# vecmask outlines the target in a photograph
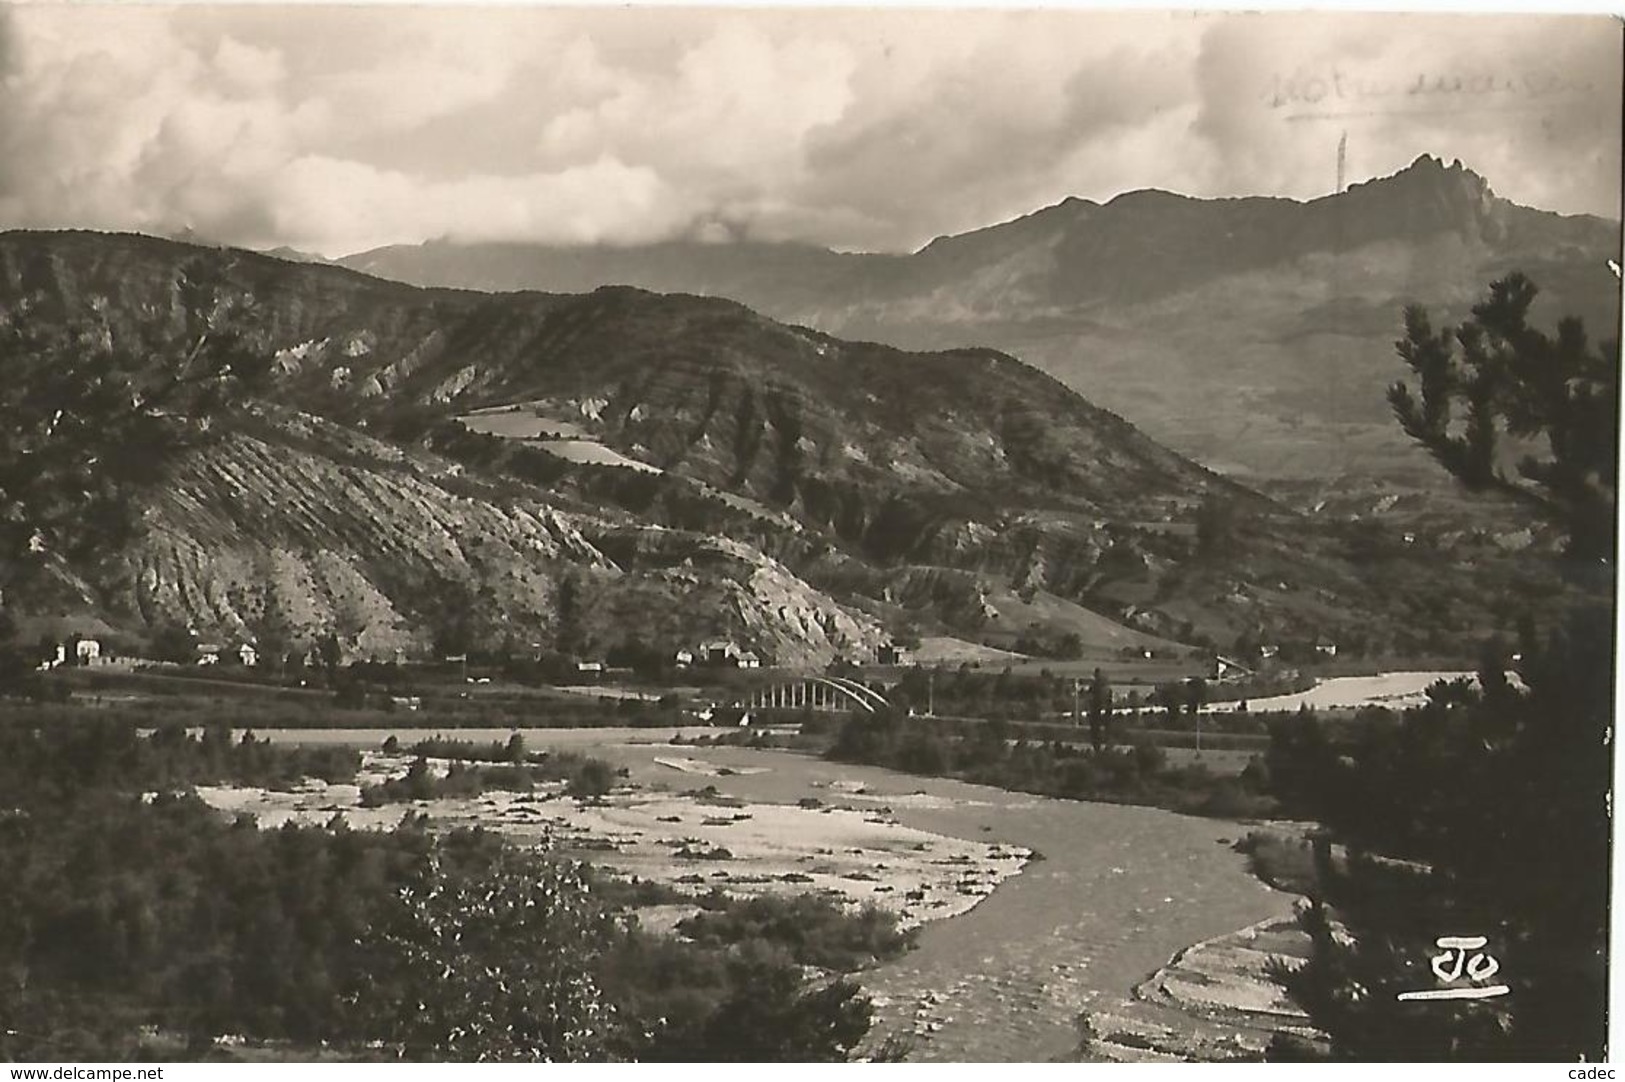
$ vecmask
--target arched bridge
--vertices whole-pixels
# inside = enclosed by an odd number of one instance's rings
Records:
[[[856,680],[832,675],[806,674],[786,678],[752,689],[744,705],[751,709],[771,709],[831,711],[856,711],[871,713],[888,706],[889,702],[881,692]]]

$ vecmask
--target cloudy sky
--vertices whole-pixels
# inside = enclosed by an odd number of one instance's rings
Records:
[[[287,244],[329,255],[437,237],[625,244],[679,236],[802,239],[848,249],[901,250],[1075,196],[1096,199],[1151,186],[1202,196],[1268,194],[1310,199],[1335,187],[1337,141],[1346,131],[1350,180],[1393,172],[1424,152],[1465,162],[1508,198],[1564,213],[1620,214],[1621,25],[1608,17],[1094,13],[1081,11],[747,10],[570,8],[9,5],[0,0],[0,227],[75,227],[180,232],[257,247]]]

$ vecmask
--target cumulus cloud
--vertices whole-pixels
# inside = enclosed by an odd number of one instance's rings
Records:
[[[377,246],[397,240],[403,222],[409,222],[414,234],[480,241],[538,237],[560,244],[631,243],[660,240],[687,226],[696,210],[648,167],[630,166],[607,157],[551,173],[509,177],[475,174],[452,180],[428,180],[351,161],[306,155],[289,163],[279,174],[273,224],[278,235],[345,236],[357,247]]]
[[[1620,63],[1617,26],[1607,19],[1334,15],[1209,16],[1051,11],[545,9],[524,7],[0,6],[0,226],[190,230],[236,244],[304,246],[330,254],[437,237],[627,244],[680,235],[794,238],[851,248],[898,249],[1029,211],[1072,194],[1103,200],[1129,188],[1160,187],[1202,195],[1322,195],[1332,187],[1336,140],[1348,131],[1352,179],[1395,170],[1422,152],[1462,160],[1485,174],[1503,195],[1553,210],[1617,215],[1620,169]]]
[[[816,132],[808,145],[807,207],[839,206],[860,212],[869,228],[901,238],[971,228],[1028,211],[1071,194],[1110,195],[1100,178],[1129,179],[1116,150],[1127,134],[1176,113],[1193,91],[1178,27],[1159,17],[1118,17],[1106,26],[1117,33],[1090,35],[1083,17],[1072,16],[1049,28],[1020,23],[969,36],[948,62],[932,63],[944,50],[930,42],[918,44],[909,68],[898,78],[882,63],[867,71],[866,108],[843,123]],[[1177,132],[1160,167],[1134,174],[1128,183],[1179,186],[1183,170]],[[1079,148],[1088,148],[1090,161],[1079,158]]]

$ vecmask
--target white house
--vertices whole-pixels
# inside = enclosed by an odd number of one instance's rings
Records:
[[[722,665],[737,664],[741,650],[739,646],[730,640],[715,640],[702,643],[697,647],[696,656],[702,663],[710,665]]]
[[[98,640],[82,638],[75,643],[75,659],[78,664],[83,665],[91,664],[99,660],[101,656],[101,646]]]
[[[246,667],[253,667],[257,665],[258,657],[257,650],[251,643],[242,643],[237,649],[236,653],[239,663]]]

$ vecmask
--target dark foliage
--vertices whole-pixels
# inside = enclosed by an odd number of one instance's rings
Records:
[[[1112,697],[1111,686],[1104,673],[1100,668],[1095,668],[1088,689],[1088,718],[1091,744],[1097,753],[1103,750],[1107,729],[1112,717]]]
[[[448,871],[439,850],[432,850],[391,904],[386,905],[361,948],[366,983],[349,993],[347,1004],[358,1016],[357,1033],[376,1034],[403,1059],[470,1061],[589,1061],[607,1059],[613,1042],[614,1007],[603,994],[594,973],[595,964],[623,932],[615,918],[592,894],[580,865],[550,861],[510,847],[498,846],[472,871]]]
[[[202,783],[283,784],[311,774],[348,781],[358,766],[354,751],[276,746],[214,729],[193,736],[175,726],[143,738],[130,725],[66,717],[48,708],[17,708],[0,717],[0,795],[0,1056],[13,1061],[197,1059],[218,1054],[212,1041],[222,1033],[278,1043],[278,1058],[322,1058],[812,1060],[846,1058],[869,1027],[869,1005],[850,982],[807,979],[772,922],[727,918],[727,901],[711,915],[724,931],[705,946],[643,933],[616,911],[619,904],[672,901],[669,891],[612,881],[591,869],[515,848],[480,830],[433,834],[410,811],[393,832],[351,830],[340,813],[323,826],[261,831],[248,817],[226,818],[186,791]],[[825,960],[894,943],[893,930],[875,917],[831,915],[818,926]],[[551,759],[527,768],[555,774],[581,766]],[[768,1028],[741,1031],[737,1020],[748,1015]],[[486,769],[522,770],[509,761]]]
[[[1214,775],[1201,766],[1169,767],[1161,749],[1145,744],[1122,749],[1082,750],[1068,744],[1015,739],[1014,727],[998,721],[959,727],[956,734],[938,722],[886,714],[855,715],[845,724],[826,754],[836,760],[883,766],[912,773],[958,777],[975,783],[1063,798],[1156,806],[1186,813],[1222,817],[1251,817],[1270,813],[1275,801],[1258,791],[1252,774],[1237,778]]]
[[[871,1005],[855,984],[844,979],[806,978],[800,967],[789,962],[781,946],[750,940],[726,947],[698,946],[667,937],[634,934],[621,939],[606,955],[601,971],[606,992],[617,1006],[621,1044],[617,1050],[622,1058],[682,1062],[837,1062],[848,1059],[871,1025]]]
[[[359,754],[346,747],[277,747],[246,733],[235,741],[229,728],[211,725],[194,734],[177,725],[163,726],[143,737],[132,723],[67,716],[48,710],[15,709],[0,719],[0,789],[8,805],[24,809],[70,799],[82,791],[147,792],[178,789],[197,784],[232,784],[284,788],[310,776],[333,782],[352,780],[360,764]]]
[[[1290,813],[1317,818],[1329,831],[1318,852],[1315,903],[1304,920],[1315,946],[1311,961],[1287,981],[1341,1058],[1368,1060],[1597,1060],[1605,1056],[1614,652],[1613,573],[1618,354],[1591,352],[1578,321],[1564,320],[1555,339],[1526,326],[1534,286],[1517,274],[1499,282],[1454,336],[1433,332],[1422,310],[1409,309],[1400,354],[1422,379],[1420,403],[1400,384],[1389,396],[1403,428],[1469,488],[1498,490],[1541,509],[1568,534],[1571,579],[1595,592],[1544,638],[1523,620],[1519,685],[1507,678],[1502,648],[1489,649],[1476,688],[1464,683],[1435,686],[1427,704],[1393,723],[1369,725],[1353,741],[1334,742],[1310,719],[1277,725],[1267,761],[1271,787]],[[1480,1000],[1399,1001],[1397,994],[1436,986],[1430,963],[1439,936],[1483,936],[1507,995]],[[1513,479],[1500,466],[1505,438],[1546,442],[1547,458],[1525,457]],[[1329,858],[1332,838],[1349,848],[1341,868]]]
[[[1369,726],[1354,740],[1334,745],[1312,717],[1280,722],[1267,760],[1271,787],[1289,814],[1317,819],[1354,854],[1345,869],[1320,861],[1316,910],[1305,925],[1317,941],[1313,960],[1288,983],[1344,1057],[1360,1059],[1474,1059],[1551,1060],[1600,1057],[1604,1044],[1609,847],[1609,747],[1611,664],[1608,629],[1578,617],[1573,627],[1545,642],[1525,646],[1522,691],[1486,669],[1483,691],[1441,684],[1429,703],[1392,724]],[[1484,935],[1511,991],[1506,997],[1449,1008],[1395,1000],[1398,992],[1434,986],[1428,960],[1440,935]]]
[[[1473,308],[1472,317],[1453,329],[1434,330],[1425,309],[1414,305],[1405,311],[1406,336],[1396,344],[1399,354],[1419,380],[1420,401],[1403,382],[1389,389],[1390,404],[1403,429],[1470,490],[1496,490],[1538,510],[1566,531],[1570,554],[1583,563],[1611,559],[1615,549],[1619,391],[1618,342],[1593,347],[1580,320],[1563,318],[1554,337],[1528,324],[1529,310],[1539,290],[1524,274],[1514,273],[1491,284],[1487,297]],[[1539,447],[1520,456],[1511,474],[1505,460],[1522,447]]]
[[[913,936],[898,929],[895,916],[873,906],[851,915],[840,903],[811,894],[784,899],[771,896],[759,896],[699,913],[679,924],[678,931],[701,945],[736,945],[754,940],[781,947],[795,963],[847,973],[902,953],[912,944]]]
[[[603,760],[568,752],[551,752],[525,757],[521,743],[493,744],[482,747],[469,742],[435,738],[419,742],[412,749],[416,756],[405,775],[362,789],[361,799],[364,806],[375,807],[387,803],[474,796],[489,791],[529,792],[541,783],[565,781],[569,795],[591,799],[608,794],[621,772]],[[447,774],[436,776],[430,769],[427,756],[452,759]],[[492,765],[468,765],[482,760]]]

